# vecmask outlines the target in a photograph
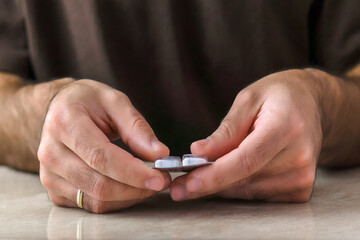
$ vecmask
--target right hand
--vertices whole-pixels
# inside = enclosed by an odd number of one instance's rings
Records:
[[[107,212],[128,207],[137,203],[170,186],[171,180],[170,175],[150,168],[141,160],[136,158],[126,151],[115,145],[110,141],[120,138],[136,154],[144,160],[154,161],[158,156],[165,156],[169,155],[169,149],[157,139],[152,129],[139,112],[135,109],[126,95],[101,83],[90,80],[79,80],[71,83],[66,86],[55,96],[50,105],[44,122],[38,156],[40,163],[40,180],[47,190],[50,200],[59,206],[77,207],[76,202],[77,189],[84,191],[83,205],[86,210],[97,213]]]

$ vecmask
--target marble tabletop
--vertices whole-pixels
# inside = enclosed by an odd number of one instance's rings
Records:
[[[0,167],[0,238],[65,239],[360,239],[360,169],[354,169],[338,171],[332,171],[318,170],[314,193],[310,201],[302,204],[274,204],[258,202],[227,200],[216,198],[208,198],[183,202],[173,202],[169,196],[169,192],[165,191],[142,203],[131,208],[116,212],[102,215],[89,213],[83,210],[56,207],[49,201],[45,190],[42,186],[37,175],[20,172],[4,167]]]

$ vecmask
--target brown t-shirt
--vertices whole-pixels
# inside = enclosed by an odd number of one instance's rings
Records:
[[[88,0],[81,1],[64,0],[0,0],[0,71],[11,72],[33,81],[45,81],[63,77],[88,78],[103,82],[124,92],[149,122],[160,139],[169,146],[173,154],[188,153],[190,143],[194,140],[206,137],[215,129],[230,107],[236,95],[243,87],[272,72],[290,68],[298,68],[312,65],[340,74],[360,62],[360,1],[352,0],[178,0]]]

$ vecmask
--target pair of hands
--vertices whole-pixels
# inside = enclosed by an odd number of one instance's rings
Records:
[[[115,145],[110,141],[121,138],[141,159],[153,161],[158,157],[169,155],[169,149],[157,139],[149,124],[133,106],[126,95],[103,84],[89,80],[74,81],[66,86],[56,95],[51,103],[43,126],[42,137],[38,152],[40,163],[40,180],[47,190],[51,201],[60,206],[76,207],[76,193],[78,188],[84,191],[83,207],[89,211],[99,213],[125,208],[140,202],[160,191],[170,187],[171,197],[176,201],[198,198],[202,196],[213,194],[228,198],[253,199],[282,202],[302,202],[308,200],[311,194],[315,177],[316,165],[321,147],[322,138],[320,109],[317,97],[311,89],[312,74],[306,70],[290,70],[270,75],[258,81],[241,91],[237,96],[229,112],[215,132],[207,138],[193,143],[191,147],[191,153],[206,155],[215,164],[197,169],[172,181],[170,175],[150,168],[141,160]]]

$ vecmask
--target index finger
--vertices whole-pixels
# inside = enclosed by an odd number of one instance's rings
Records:
[[[280,151],[287,145],[288,139],[282,135],[281,121],[274,117],[273,119],[255,129],[255,130],[248,135],[238,147],[222,157],[216,160],[212,165],[194,170],[187,176],[186,185],[187,191],[192,192],[217,192],[233,182],[243,179],[251,175],[263,167]]]
[[[115,180],[134,187],[159,191],[163,189],[165,182],[164,176],[158,171],[150,168],[141,160],[133,156],[129,153],[110,142],[110,141],[92,120],[88,114],[80,110],[69,109],[68,113],[64,114],[63,119],[57,128],[59,140],[62,142],[77,155],[87,163],[93,169]],[[73,120],[74,116],[76,117],[76,121]]]

